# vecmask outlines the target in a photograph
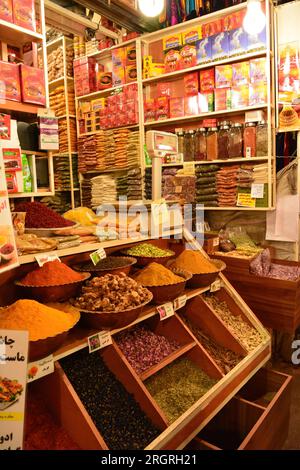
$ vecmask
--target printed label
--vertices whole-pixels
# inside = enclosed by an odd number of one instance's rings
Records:
[[[213,284],[211,284],[210,288],[210,292],[216,292],[220,290],[222,286],[222,282],[221,279],[217,279]]]
[[[41,267],[48,262],[54,261],[57,260],[61,262],[60,258],[55,254],[47,254],[45,255],[35,255],[35,258],[39,266]]]
[[[167,303],[156,308],[160,316],[160,319],[161,321],[166,319],[174,315],[174,311],[173,304],[174,303],[171,302]]]
[[[186,305],[187,300],[187,296],[186,295],[182,295],[184,296],[178,297],[178,298],[174,300],[174,309],[175,311],[178,310]]]
[[[27,383],[32,382],[40,378],[50,374],[54,372],[54,364],[53,355],[49,356],[36,362],[33,362],[28,364],[27,373]]]
[[[89,353],[93,353],[108,346],[112,344],[112,339],[111,335],[109,331],[102,331],[98,333],[89,337],[88,336]]]
[[[90,253],[90,257],[92,261],[95,266],[99,263],[100,260],[105,259],[107,255],[106,254],[105,250],[102,248],[99,249],[91,254]]]
[[[255,199],[263,199],[264,195],[264,184],[262,183],[260,184],[252,184],[251,187],[251,197]]]

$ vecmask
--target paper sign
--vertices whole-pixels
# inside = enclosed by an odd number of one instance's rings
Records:
[[[264,197],[264,184],[252,184],[251,187],[251,197],[255,199],[263,199]]]
[[[28,364],[27,373],[27,383],[32,382],[40,378],[50,374],[54,372],[54,364],[53,355],[51,355],[41,360],[34,362]]]
[[[185,174],[190,175],[195,175],[195,166],[193,162],[187,162],[183,164],[184,172]]]
[[[0,389],[3,391],[0,395],[0,450],[21,450],[23,443],[24,414],[25,406],[25,400],[27,377],[28,343],[28,331],[0,330]]]
[[[174,315],[174,312],[173,303],[169,302],[156,308],[160,316],[160,320],[164,320]]]
[[[176,186],[175,189],[175,193],[178,194],[182,193],[182,186]]]
[[[90,253],[90,257],[94,265],[96,266],[100,261],[101,260],[106,258],[106,253],[104,249],[102,248],[101,248],[91,254]]]
[[[59,257],[55,254],[45,254],[43,255],[35,255],[35,258],[39,266],[41,267],[48,262],[54,261],[56,260],[61,261]]]
[[[88,336],[89,353],[93,353],[108,346],[112,344],[112,339],[111,335],[109,331],[103,331],[96,334],[89,337]]]
[[[185,295],[182,296],[174,300],[174,309],[175,311],[178,310],[186,305],[187,300],[187,296]]]
[[[237,206],[242,207],[255,207],[256,203],[256,200],[252,198],[250,194],[238,193]]]
[[[210,292],[216,292],[220,290],[222,286],[222,282],[221,279],[217,279],[213,284],[211,284],[210,288]]]

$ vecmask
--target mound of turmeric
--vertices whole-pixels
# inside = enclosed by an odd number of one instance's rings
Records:
[[[171,271],[162,265],[158,263],[151,263],[135,276],[135,280],[144,286],[159,286],[176,284],[185,280],[181,277],[176,275]]]
[[[212,273],[217,271],[217,267],[199,251],[188,250],[184,250],[176,259],[172,264],[172,267],[188,271],[193,274],[197,274]]]
[[[8,307],[0,310],[0,329],[24,330],[29,332],[29,341],[35,341],[54,336],[69,330],[79,321],[80,313],[76,311],[69,312],[65,312],[45,306],[35,301],[29,300],[19,300]]]

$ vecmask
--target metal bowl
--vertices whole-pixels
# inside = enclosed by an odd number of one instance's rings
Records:
[[[20,281],[15,281],[15,284],[18,288],[22,297],[32,299],[39,301],[43,303],[56,302],[62,302],[68,300],[72,297],[76,297],[78,292],[80,291],[81,285],[91,277],[91,274],[87,273],[83,273],[81,280],[70,283],[63,284],[59,285],[49,286],[29,286],[25,285]]]
[[[133,265],[137,263],[137,260],[133,257],[123,257],[117,256],[113,258],[115,258],[121,260],[128,260],[128,265],[123,266],[115,268],[101,269],[97,268],[97,266],[86,268],[87,264],[88,263],[84,263],[79,265],[72,266],[72,269],[79,272],[89,272],[93,276],[101,277],[106,275],[109,274],[117,275],[123,273],[127,275],[129,274],[131,270]]]
[[[190,288],[199,288],[208,286],[212,284],[217,278],[220,272],[224,271],[226,269],[226,265],[223,261],[217,260],[210,260],[210,262],[216,266],[216,271],[212,273],[207,273],[193,274],[192,278],[187,282],[187,287]]]
[[[33,234],[39,237],[51,237],[56,235],[60,235],[63,236],[65,231],[72,229],[78,228],[80,224],[74,222],[73,224],[68,226],[57,228],[29,228],[25,227],[25,233],[29,234]]]
[[[84,324],[90,327],[101,330],[102,329],[112,329],[125,327],[135,321],[139,317],[146,305],[150,303],[152,299],[152,294],[149,293],[149,299],[142,304],[134,308],[122,311],[116,312],[94,312],[80,309],[82,321]]]
[[[170,269],[173,273],[183,278],[182,282],[179,282],[175,284],[164,285],[160,286],[153,286],[143,285],[153,294],[153,298],[152,302],[157,305],[160,305],[166,302],[172,301],[178,297],[184,292],[186,284],[192,277],[192,274],[186,271],[181,270],[176,268]]]

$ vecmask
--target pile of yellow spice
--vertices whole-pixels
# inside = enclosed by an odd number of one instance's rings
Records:
[[[58,310],[44,305],[32,300],[19,300],[7,308],[5,308],[0,310],[0,329],[24,330],[29,332],[29,341],[35,341],[52,337],[69,330],[79,321],[80,315],[75,309],[67,312]]]
[[[189,272],[193,274],[203,274],[216,272],[217,270],[216,266],[207,258],[199,251],[189,250],[184,250],[176,259],[171,266],[175,268],[181,269]]]
[[[144,286],[156,286],[171,285],[179,283],[184,281],[185,279],[175,274],[170,270],[158,263],[152,262],[135,276],[135,280]]]

